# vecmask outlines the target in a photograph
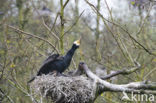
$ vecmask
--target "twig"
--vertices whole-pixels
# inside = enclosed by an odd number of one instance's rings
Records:
[[[70,0],[66,0],[65,4],[63,6],[63,10],[65,8],[69,1]]]
[[[129,53],[129,52],[126,52],[128,54],[129,58],[127,58],[127,56],[126,56],[124,51],[126,51],[126,48],[124,48],[123,46],[121,46],[121,44],[123,45],[123,43],[120,43],[120,42],[110,27],[108,25],[106,22],[103,16],[102,15],[99,11],[94,5],[90,3],[87,0],[86,1],[93,10],[94,12],[97,13],[100,17],[102,17],[102,19],[108,31],[110,32],[113,38],[115,39],[116,42],[117,42],[118,46],[124,56],[128,61],[131,60],[132,64],[134,65],[134,61]],[[112,19],[113,20],[113,19]],[[129,59],[130,58],[130,59]]]
[[[83,10],[79,17],[77,19],[73,24],[64,34],[64,35],[70,31],[77,23],[84,12],[84,10]]]
[[[72,62],[74,66],[74,69],[76,69],[76,64],[73,58],[72,57]]]
[[[29,41],[31,40],[26,40],[26,42],[27,42],[31,45],[34,50],[35,51],[41,55],[45,57],[48,57],[43,53],[42,53],[36,49],[38,47],[36,46]]]
[[[153,69],[144,76],[144,78],[147,78],[148,76],[156,71],[156,68]]]
[[[60,40],[60,38],[53,32],[51,30],[47,25],[42,17],[43,24],[50,33],[58,40]]]
[[[57,19],[60,14],[59,12],[58,12],[55,18],[55,20],[52,27],[51,26],[51,31],[54,29]],[[60,38],[59,39],[60,41]]]
[[[9,79],[8,78],[8,82],[13,86],[19,90],[23,93],[31,98],[34,103],[38,103],[38,101],[30,94],[25,90],[24,89],[21,85],[17,84],[16,84]]]
[[[84,24],[93,32],[95,32],[95,29],[90,27],[87,22],[85,18],[83,19],[82,19]]]
[[[32,5],[35,10],[37,13],[42,19],[42,23],[45,28],[57,39],[60,40],[60,39],[55,33],[51,31],[49,27],[45,24],[43,17],[41,17],[40,13],[39,13],[34,4],[33,0],[31,1],[32,3]]]
[[[148,10],[147,14],[143,21],[143,22],[138,31],[136,34],[136,35],[140,34],[140,33],[142,30],[144,26],[145,22],[149,15],[152,8],[151,4]]]
[[[14,103],[14,101],[9,97],[11,96],[6,95],[2,89],[0,87],[0,91],[3,96],[4,94],[4,97],[9,98],[7,99],[11,102],[9,103]],[[0,102],[1,102],[1,101],[0,100]]]
[[[141,47],[149,54],[155,56],[156,56],[156,54],[155,54],[151,52],[145,47],[140,43],[132,36],[131,35],[129,32],[120,25],[116,23],[110,21],[103,17],[103,16],[97,9],[94,5],[90,3],[86,0],[85,0],[87,4],[88,4],[92,7],[94,8],[95,12],[99,14],[103,20],[104,20],[117,26],[129,35],[129,37],[133,40]]]
[[[43,38],[36,35],[34,35],[30,33],[28,33],[19,29],[14,27],[10,25],[7,25],[8,27],[16,31],[17,32],[22,33],[26,35],[29,35],[30,36],[38,39],[44,41],[54,48],[54,51],[55,49],[58,54],[59,52],[55,46],[47,40]]]

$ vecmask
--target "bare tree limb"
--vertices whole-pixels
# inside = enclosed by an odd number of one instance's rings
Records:
[[[8,27],[14,30],[19,33],[24,33],[22,34],[29,35],[30,36],[41,40],[44,41],[54,48],[54,51],[55,49],[57,53],[59,53],[58,49],[51,43],[47,40],[43,38],[36,35],[34,35],[30,33],[28,33],[19,29],[14,27],[10,25],[7,25]]]
[[[97,76],[92,72],[90,70],[86,64],[85,63],[81,63],[80,65],[83,70],[84,70],[86,75],[94,81],[98,82],[97,83],[98,88],[100,85],[100,89],[97,90],[97,92],[101,93],[106,91],[119,92],[135,93],[144,94],[142,93],[148,94],[152,94],[156,95],[156,84],[148,82],[132,82],[127,84],[123,84],[117,85],[119,84],[113,84],[108,82],[104,80],[103,80]],[[100,95],[99,93],[98,95]]]
[[[136,62],[136,64],[135,62],[136,66],[131,68],[125,68],[121,70],[119,70],[117,71],[102,77],[99,77],[104,80],[109,79],[115,76],[120,75],[127,75],[136,71],[140,69],[141,65],[140,64]]]

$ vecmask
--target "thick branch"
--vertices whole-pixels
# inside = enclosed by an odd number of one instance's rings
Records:
[[[117,85],[119,84],[112,84],[104,80],[103,80],[97,76],[92,72],[90,70],[86,64],[84,63],[82,63],[80,64],[83,69],[88,77],[95,81],[96,81],[97,86],[101,89],[96,90],[98,91],[96,92],[101,93],[105,91],[121,92],[124,92],[122,91],[129,93],[133,92],[134,93],[139,93],[152,94],[156,95],[156,84],[151,84],[150,82],[150,84],[147,82],[132,82],[132,83]]]
[[[127,75],[132,73],[140,69],[141,65],[140,64],[136,62],[136,64],[135,62],[136,66],[132,68],[125,68],[121,70],[119,70],[117,71],[102,77],[99,77],[104,80],[109,79],[115,76],[123,74],[121,75]]]

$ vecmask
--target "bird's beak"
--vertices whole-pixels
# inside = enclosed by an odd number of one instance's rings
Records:
[[[81,41],[81,37],[80,39],[74,42],[77,46],[79,46]]]

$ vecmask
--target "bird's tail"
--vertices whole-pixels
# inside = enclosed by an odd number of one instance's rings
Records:
[[[35,80],[36,77],[34,77],[27,82],[28,84]]]

